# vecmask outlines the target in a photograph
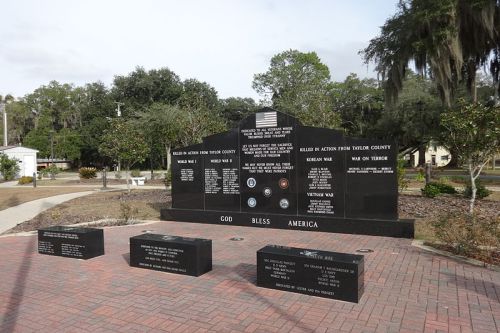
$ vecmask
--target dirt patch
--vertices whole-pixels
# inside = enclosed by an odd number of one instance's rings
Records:
[[[169,193],[165,190],[132,190],[130,194],[124,191],[101,192],[68,201],[50,209],[38,215],[30,221],[25,222],[6,232],[7,233],[30,231],[36,230],[40,228],[55,225],[67,225],[95,221],[103,219],[124,219],[124,211],[128,211],[128,217],[132,222],[135,220],[160,220],[160,209],[169,207],[171,202]]]
[[[11,207],[30,201],[57,195],[71,193],[87,191],[90,189],[86,188],[70,187],[56,188],[47,188],[39,187],[35,188],[31,187],[16,187],[12,188],[8,187],[9,188],[0,188],[0,210],[2,210]]]

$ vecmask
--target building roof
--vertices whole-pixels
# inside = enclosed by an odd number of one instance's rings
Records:
[[[9,150],[13,149],[17,149],[26,150],[34,152],[38,152],[38,150],[26,147],[20,146],[11,145],[9,146],[0,146],[0,152]]]

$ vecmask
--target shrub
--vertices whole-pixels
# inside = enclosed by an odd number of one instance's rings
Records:
[[[9,158],[6,154],[2,153],[0,153],[0,172],[2,175],[4,180],[11,180],[15,178],[20,169],[19,165],[18,164],[18,160]]]
[[[139,169],[134,169],[130,171],[130,173],[131,177],[141,177],[141,174]]]
[[[60,171],[55,164],[51,164],[51,165],[41,170],[42,175],[45,176],[49,176],[52,178],[50,179],[55,179],[55,175],[59,173]]]
[[[122,201],[120,203],[120,217],[122,221],[126,224],[133,224],[135,219],[136,219],[138,212],[138,208],[136,207],[132,207],[131,203],[126,202]]]
[[[400,193],[402,192],[408,188],[409,181],[405,178],[406,174],[405,166],[406,164],[406,160],[402,159],[398,159],[397,164],[397,173],[398,185]]]
[[[20,185],[29,184],[27,183],[32,183],[33,181],[33,177],[29,176],[21,176],[23,177],[19,178],[18,183]]]
[[[417,180],[415,181],[421,182],[425,181],[425,174],[424,170],[420,169],[419,170],[415,178]]]
[[[120,171],[116,171],[118,172],[115,172],[115,179],[121,179],[122,177],[122,175]]]
[[[422,190],[421,188],[422,194],[422,195],[426,197],[433,198],[438,195],[441,194],[456,194],[457,192],[453,186],[446,184],[438,182],[428,182]]]
[[[500,245],[500,219],[492,217],[484,217],[478,218],[478,216],[465,213],[454,212],[439,216],[434,220],[430,222],[437,238],[447,246],[455,253],[461,255],[472,256],[481,260],[492,260],[491,255]]]
[[[97,169],[94,167],[81,167],[79,170],[79,177],[83,179],[89,179],[96,178],[97,176]]]
[[[477,180],[476,181],[476,190],[477,188],[476,195],[476,199],[482,199],[490,195],[491,191],[487,189],[486,188],[482,183],[481,181]],[[472,194],[472,188],[471,186],[470,181],[466,183],[466,186],[464,192],[464,196],[468,198],[471,198]]]
[[[171,184],[172,177],[172,173],[170,167],[165,174],[165,180],[164,178],[165,185],[167,185]]]

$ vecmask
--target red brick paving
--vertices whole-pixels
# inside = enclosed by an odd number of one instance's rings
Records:
[[[85,261],[37,254],[36,236],[0,238],[0,332],[268,332],[498,332],[500,328],[500,273],[466,264],[429,253],[411,246],[411,240],[379,237],[306,232],[170,222],[160,222],[152,225],[105,229],[105,255]],[[375,252],[365,255],[365,291],[360,303],[356,304],[256,287],[256,251],[267,244],[277,244],[351,253],[360,248],[372,248]],[[128,267],[129,237],[140,233],[145,229],[152,229],[157,233],[213,239],[213,270],[199,278]],[[234,236],[243,236],[245,241],[236,242],[228,240]]]

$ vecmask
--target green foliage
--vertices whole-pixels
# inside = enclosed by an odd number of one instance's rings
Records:
[[[482,182],[478,180],[476,180],[476,190],[477,190],[476,194],[476,198],[478,199],[482,199],[488,197],[492,192],[486,188]],[[472,198],[472,187],[470,182],[467,182],[464,191],[464,196],[467,198]]]
[[[97,169],[94,167],[81,167],[79,170],[79,177],[83,179],[92,179],[97,177]]]
[[[165,174],[165,178],[164,180],[166,185],[170,185],[172,180],[172,172],[170,168],[169,168]]]
[[[129,122],[125,121],[122,119],[114,119],[110,128],[103,133],[102,142],[99,148],[100,153],[110,158],[116,162],[121,161],[125,167],[126,170],[129,170],[131,166],[138,162],[144,161],[148,154],[150,149],[142,133]]]
[[[273,56],[268,71],[264,73],[254,75],[252,87],[260,94],[276,109],[298,117],[305,125],[331,128],[339,126],[340,118],[338,114],[332,111],[332,100],[329,92],[331,87],[329,68],[323,64],[315,52],[303,53],[296,50],[288,50]]]
[[[28,184],[33,182],[33,177],[29,176],[23,176],[19,178],[18,183],[20,185]]]
[[[374,79],[359,79],[356,74],[351,74],[342,82],[336,82],[332,84],[331,93],[334,112],[339,113],[341,118],[342,126],[348,135],[364,137],[368,135],[372,131],[374,126],[381,115],[384,107],[383,94],[383,90]]]
[[[496,106],[485,106],[480,103],[475,103],[469,104],[461,99],[459,107],[443,112],[441,116],[441,123],[443,127],[442,140],[449,148],[456,152],[459,162],[467,167],[470,177],[470,182],[472,190],[471,201],[469,211],[472,215],[474,209],[475,193],[473,189],[476,187],[475,183],[483,168],[487,163],[491,157],[500,151],[500,107]]]
[[[393,104],[401,91],[409,63],[414,63],[420,73],[430,72],[438,85],[441,99],[447,106],[451,106],[454,89],[463,78],[474,101],[476,71],[491,60],[491,75],[497,80],[500,65],[498,61],[500,56],[498,49],[500,42],[498,27],[500,19],[498,13],[500,6],[499,1],[481,0],[443,0],[439,1],[419,0],[405,0],[399,2],[397,13],[386,21],[382,27],[380,35],[370,41],[369,46],[362,51],[366,63],[374,61],[378,71],[385,80],[386,102]]]
[[[119,179],[118,180],[122,178],[122,176],[121,172],[117,171],[119,172],[115,172],[114,177],[115,175],[115,179]]]
[[[438,182],[428,182],[422,190],[422,195],[426,197],[433,198],[438,195],[441,194],[456,194],[457,192],[453,186],[446,184]]]
[[[256,103],[252,98],[247,98],[232,97],[220,100],[221,116],[226,122],[230,128],[236,127],[239,122],[244,118],[249,115],[255,112],[259,107]]]
[[[41,174],[46,177],[50,175],[51,179],[55,179],[55,177],[60,171],[55,164],[51,164],[51,165],[45,168],[40,170]]]
[[[484,259],[491,258],[490,250],[494,250],[500,246],[500,219],[496,218],[480,217],[473,215],[454,212],[439,216],[430,223],[438,239],[452,249],[454,253],[464,255],[477,257],[483,255],[478,259]]]
[[[167,68],[163,68],[146,71],[143,67],[138,67],[126,76],[115,76],[113,84],[112,93],[113,99],[124,103],[123,110],[123,116],[127,117],[131,115],[130,111],[137,110],[147,107],[154,103],[164,103],[173,105],[177,103],[183,92],[184,88],[178,76],[173,72]]]
[[[131,177],[141,177],[141,171],[138,169],[132,169],[130,173]]]
[[[417,180],[415,181],[424,182],[425,180],[425,171],[423,169],[419,169],[417,174],[416,175],[415,179]]]
[[[9,158],[6,154],[2,153],[0,153],[0,172],[4,180],[8,181],[14,179],[19,172],[20,168],[18,164],[18,160]]]
[[[406,178],[406,169],[405,171],[406,160],[399,158],[397,162],[397,176],[399,191],[400,193],[407,189],[408,187],[409,182]]]

